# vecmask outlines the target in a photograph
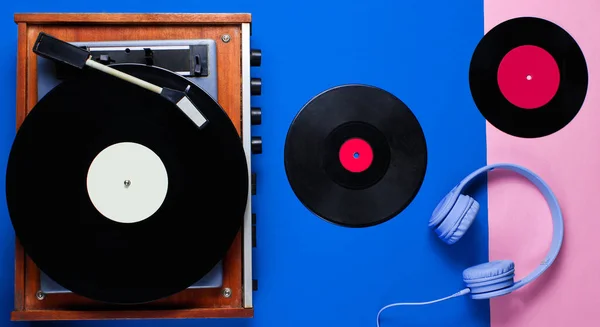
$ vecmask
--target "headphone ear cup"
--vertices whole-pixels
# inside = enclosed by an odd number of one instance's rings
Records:
[[[472,224],[478,212],[480,207],[477,201],[470,196],[461,194],[446,216],[436,229],[435,232],[441,240],[450,245],[456,243],[466,232]]]
[[[475,219],[478,213],[480,207],[479,203],[475,200],[473,198],[469,197],[471,201],[469,205],[457,227],[449,241],[449,244],[453,244],[462,238],[470,227]]]
[[[452,208],[456,202],[459,194],[455,191],[457,187],[454,187],[449,193],[445,195],[443,199],[437,205],[432,214],[429,221],[429,227],[436,230],[449,214]]]
[[[514,262],[509,260],[498,260],[495,261],[484,263],[468,268],[463,271],[463,280],[466,287],[470,289],[472,298],[475,299],[487,299],[511,293],[507,289],[514,285],[515,269]]]

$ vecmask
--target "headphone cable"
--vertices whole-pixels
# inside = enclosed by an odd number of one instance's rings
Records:
[[[399,303],[395,303],[387,305],[380,309],[377,315],[377,327],[380,327],[380,316],[383,311],[389,308],[397,306],[411,306],[426,305],[435,303],[439,302],[453,298],[465,295],[471,292],[469,288],[465,288],[465,289],[446,297],[431,301],[425,302]]]

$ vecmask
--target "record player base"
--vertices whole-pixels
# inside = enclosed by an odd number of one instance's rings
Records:
[[[243,30],[249,34],[251,18],[249,14],[34,14],[15,14],[14,19],[18,26],[16,104],[16,125],[18,129],[37,101],[37,61],[32,49],[36,36],[42,31],[69,42],[177,39],[214,39],[217,43],[218,102],[228,114],[238,131],[243,135],[242,110],[250,105],[245,102],[243,82],[247,79],[244,75],[243,56],[244,42],[249,42],[249,35],[243,35]],[[248,285],[248,260],[245,256],[251,246],[244,228],[238,234],[223,262],[223,288],[208,288],[188,289],[164,299],[139,305],[120,306],[97,302],[71,293],[40,294],[40,271],[24,251],[18,240],[16,242],[15,265],[15,309],[11,314],[11,321],[69,320],[207,318],[246,318],[254,316],[251,300],[252,285]],[[231,36],[227,42],[221,41],[224,34]]]
[[[88,311],[62,310],[41,310],[13,311],[11,314],[11,320],[16,321],[43,321],[74,320],[104,320],[135,319],[174,319],[185,318],[189,319],[196,318],[249,318],[253,317],[253,309],[235,308],[205,308],[203,309],[165,310],[144,310],[122,311]]]

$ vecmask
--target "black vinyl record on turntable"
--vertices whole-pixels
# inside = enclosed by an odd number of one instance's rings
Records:
[[[415,116],[403,102],[387,91],[369,85],[343,85],[326,90],[309,101],[296,116],[289,129],[286,139],[284,156],[286,173],[292,189],[301,202],[316,215],[332,223],[347,227],[366,227],[380,224],[397,215],[409,205],[419,190],[424,179],[427,162],[427,152],[424,134]]]
[[[63,82],[42,98],[27,116],[18,131],[11,150],[7,169],[6,190],[9,213],[17,236],[26,252],[39,268],[59,284],[77,294],[99,301],[124,304],[150,302],[184,290],[212,269],[225,255],[241,227],[249,189],[246,157],[236,128],[221,107],[206,93],[183,77],[164,69],[138,64],[118,64],[111,68],[162,87],[185,92],[187,98],[199,109],[208,122],[200,129],[182,110],[164,97],[126,81],[95,70],[83,69],[77,77]]]

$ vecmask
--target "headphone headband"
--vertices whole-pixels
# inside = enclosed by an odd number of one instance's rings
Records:
[[[551,266],[555,260],[561,248],[564,234],[564,222],[558,201],[548,185],[536,174],[524,167],[506,163],[498,163],[485,166],[471,173],[455,186],[437,206],[429,222],[429,227],[439,228],[438,224],[453,224],[455,231],[462,227],[465,231],[475,217],[479,205],[473,210],[474,200],[466,195],[461,196],[463,189],[479,176],[495,169],[504,169],[515,172],[525,177],[539,189],[549,205],[552,217],[553,229],[551,246],[544,260],[530,273],[518,282],[511,282],[514,275],[514,262],[507,260],[495,261],[490,263],[492,268],[498,269],[493,263],[510,263],[500,275],[485,277],[466,278],[463,271],[463,280],[468,286],[462,290],[447,297],[436,300],[425,302],[417,302],[395,303],[384,306],[377,314],[377,326],[379,327],[379,317],[385,309],[396,306],[413,305],[425,305],[439,302],[474,292],[472,299],[486,299],[510,293],[532,282]],[[455,205],[461,198],[463,202],[458,210],[472,211],[470,216],[463,213],[461,217],[455,213],[452,219],[447,217],[455,209]],[[468,269],[477,269],[487,264],[482,264]],[[463,217],[467,224],[461,227]],[[464,199],[471,199],[471,204],[465,202]],[[444,230],[442,233],[445,238],[448,232]],[[484,275],[490,272],[484,270]],[[499,281],[498,276],[502,277]]]
[[[537,187],[544,197],[549,206],[551,212],[553,227],[552,241],[548,253],[541,263],[529,274],[519,281],[514,283],[507,291],[514,291],[528,284],[540,276],[555,260],[561,248],[564,234],[564,223],[562,213],[558,201],[556,197],[548,185],[536,174],[524,167],[518,165],[506,163],[498,163],[483,167],[473,172],[463,179],[457,187],[456,192],[458,195],[469,184],[478,177],[483,174],[496,169],[504,169],[515,172],[527,178],[533,184]]]

